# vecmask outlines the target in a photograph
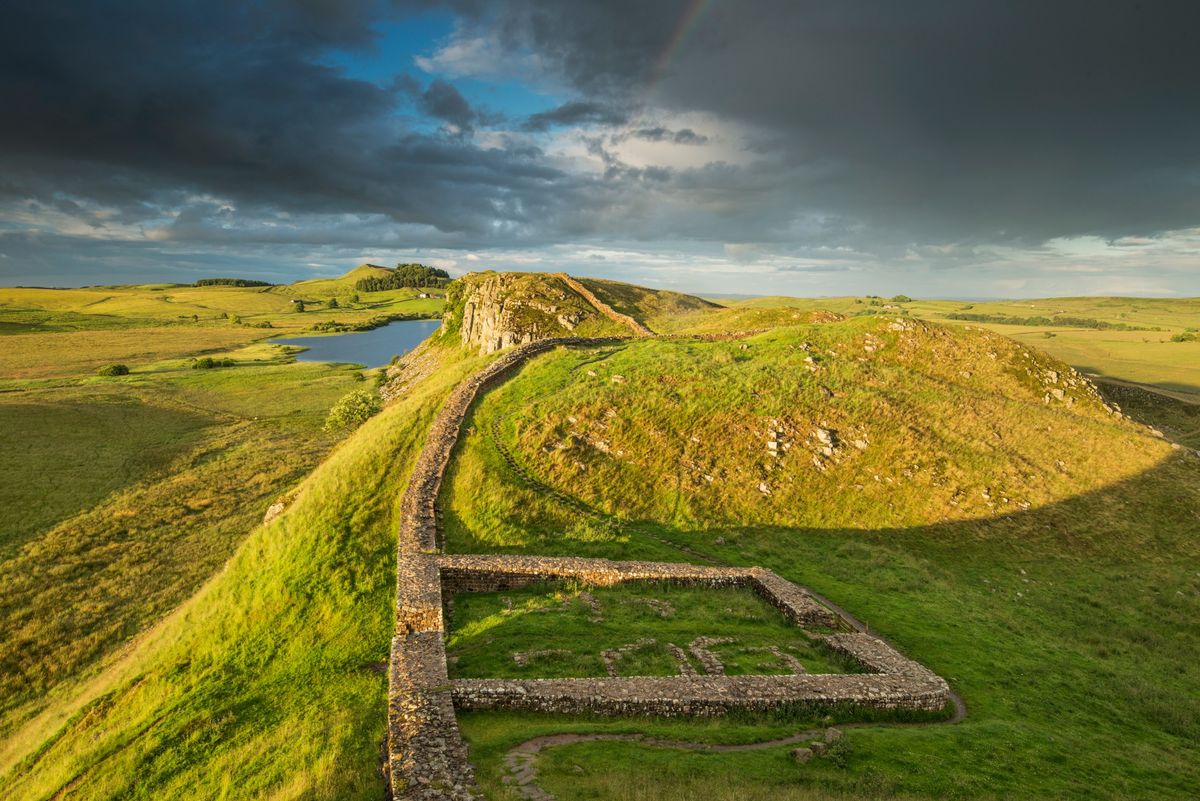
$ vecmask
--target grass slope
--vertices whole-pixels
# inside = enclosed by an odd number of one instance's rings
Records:
[[[385,664],[393,625],[395,503],[434,413],[455,383],[480,361],[446,367],[360,429],[304,482],[291,509],[274,522],[253,530],[226,566],[198,593],[78,692],[60,699],[9,737],[0,751],[0,769],[7,798],[151,798],[182,794],[190,798],[378,798],[383,788],[377,765],[384,723]]]
[[[276,353],[232,368],[195,371],[179,360],[167,360],[121,379],[92,378],[33,383],[0,396],[0,425],[5,473],[0,523],[0,709],[0,736],[13,729],[70,690],[136,635],[186,599],[226,561],[269,504],[309,472],[337,439],[320,429],[330,406],[345,392],[361,386],[347,367],[288,363]]]
[[[669,321],[677,316],[699,311],[710,311],[717,308],[716,304],[693,296],[664,290],[655,290],[620,282],[589,278],[579,280],[602,301],[621,313],[633,317],[656,331],[669,325]]]
[[[966,700],[971,714],[958,726],[861,728],[845,734],[851,751],[845,762],[791,763],[785,747],[745,753],[691,753],[626,743],[590,743],[544,752],[539,761],[545,787],[565,798],[999,798],[1191,798],[1200,781],[1200,673],[1190,656],[1200,645],[1200,551],[1194,511],[1200,503],[1200,461],[1105,413],[1095,398],[1080,396],[1072,406],[1045,404],[1018,346],[972,330],[936,332],[904,361],[896,342],[863,363],[846,348],[820,380],[836,393],[832,399],[806,391],[815,378],[785,353],[798,340],[861,345],[864,332],[882,336],[871,319],[789,330],[745,343],[688,344],[635,343],[603,353],[558,352],[535,362],[477,404],[444,493],[451,550],[574,554],[697,561],[696,551],[725,564],[765,566],[836,599],[912,656],[947,677]],[[766,497],[737,483],[724,498],[707,500],[678,467],[680,449],[704,443],[727,470],[762,459],[761,417],[807,418],[814,413],[847,415],[835,428],[870,427],[870,446],[854,459],[825,471],[796,472],[795,487]],[[804,726],[804,721],[710,722],[618,721],[479,713],[460,720],[492,799],[517,798],[502,782],[504,752],[531,736],[558,731],[642,731],[680,739],[732,742],[781,736]],[[609,455],[575,453],[559,446],[568,427],[594,407],[608,423]],[[516,479],[491,444],[492,423],[536,479],[603,513],[591,518]],[[933,470],[942,454],[964,471],[956,485],[987,480],[994,508],[980,495],[953,508]],[[861,504],[876,471],[893,481],[886,497]],[[541,648],[541,631],[503,644],[505,649]],[[579,457],[588,469],[565,475],[559,461]],[[904,449],[924,448],[918,471]],[[1025,510],[1001,503],[1004,496],[1031,502]],[[1031,353],[1040,370],[1055,364]],[[728,414],[708,427],[705,416]]]

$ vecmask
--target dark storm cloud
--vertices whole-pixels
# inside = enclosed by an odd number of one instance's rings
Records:
[[[628,112],[605,104],[588,101],[572,101],[549,110],[530,115],[523,125],[523,129],[531,131],[545,131],[558,126],[567,126],[587,124],[592,125],[621,125],[628,119]]]
[[[970,2],[825,2],[821,0],[759,0],[711,3],[676,51],[669,49],[688,4],[616,0],[602,5],[556,0],[516,0],[503,4],[498,29],[553,62],[584,93],[612,98],[637,98],[653,88],[652,101],[678,110],[704,110],[760,128],[759,150],[796,174],[796,199],[816,198],[831,211],[866,220],[899,236],[1039,239],[1065,234],[1146,232],[1200,223],[1200,49],[1195,42],[1200,6],[1190,2]]]
[[[400,242],[446,248],[529,247],[584,241],[741,243],[830,252],[840,246],[886,260],[945,243],[998,243],[1038,245],[1051,237],[1093,233],[1107,238],[1200,226],[1200,50],[1193,43],[1200,7],[1180,2],[1028,2],[756,0],[695,1],[469,0],[447,4],[461,15],[454,37],[488,43],[480,52],[514,57],[496,69],[511,79],[514,63],[540,71],[529,85],[563,87],[549,110],[510,120],[464,97],[469,71],[412,78],[406,60],[393,81],[354,80],[330,53],[366,53],[378,45],[376,26],[433,3],[336,0],[38,2],[9,0],[0,9],[0,250],[11,255],[65,254],[70,237],[54,241],[25,229],[69,230],[79,242],[145,235],[148,251],[164,244],[268,246]],[[630,165],[632,138],[659,143],[672,161]],[[587,148],[587,158],[554,152],[556,137]]]
[[[117,209],[111,223],[149,219],[195,195],[211,194],[233,201],[242,217],[276,208],[302,214],[372,214],[477,240],[486,236],[515,240],[532,236],[531,215],[551,226],[559,216],[555,204],[574,210],[588,206],[579,181],[547,165],[534,146],[483,149],[458,138],[406,129],[397,118],[409,84],[401,79],[386,87],[351,78],[322,60],[330,50],[371,46],[371,23],[396,13],[391,5],[374,2],[124,2],[66,5],[16,1],[0,10],[0,185],[0,197],[11,203],[34,199],[49,207],[74,197]],[[468,130],[481,116],[450,83],[436,79],[416,96],[421,112]]]

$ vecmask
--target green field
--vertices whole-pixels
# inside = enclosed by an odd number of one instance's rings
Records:
[[[1193,798],[1200,783],[1200,539],[1200,458],[1169,441],[1196,446],[1200,434],[1191,363],[1173,358],[1197,343],[1159,342],[1198,324],[1189,302],[1076,299],[1019,304],[755,299],[721,311],[678,297],[590,281],[597,294],[664,332],[770,329],[743,341],[652,340],[554,351],[533,360],[474,404],[442,489],[448,551],[577,555],[765,567],[836,600],[910,656],[947,678],[968,705],[965,721],[820,709],[702,721],[479,713],[458,716],[486,797],[516,801],[505,754],[534,736],[564,732],[640,735],[695,744],[752,745],[832,723],[848,723],[837,757],[796,765],[787,744],[725,752],[622,740],[546,747],[535,759],[539,785],[562,799],[1081,798]],[[351,296],[346,278],[270,288],[110,287],[81,290],[0,290],[0,427],[0,468],[14,477],[0,492],[0,775],[5,799],[380,799],[388,651],[394,623],[397,502],[435,413],[455,385],[489,360],[461,350],[454,330],[429,347],[434,370],[350,436],[321,430],[328,408],[348,390],[366,388],[353,365],[298,364],[263,337],[306,330],[322,319],[358,320],[427,307],[409,291],[328,311],[326,298]],[[600,652],[654,637],[619,660],[619,674],[669,675],[679,669],[665,644],[685,647],[698,635],[735,637],[713,648],[731,673],[786,671],[764,647],[779,646],[812,672],[848,669],[748,592],[640,585],[588,590],[569,584],[456,596],[448,650],[454,676],[604,676]],[[967,304],[973,313],[1102,319],[1158,332],[983,324],[944,318]],[[1081,348],[1071,364],[1149,387],[1105,384],[1109,399],[1168,439],[1114,413],[1055,356],[1066,346]],[[203,353],[233,359],[232,367],[192,370],[191,359]],[[130,375],[101,379],[97,366],[126,361]],[[288,509],[264,526],[265,507],[282,496]]]
[[[584,590],[556,587],[482,594],[469,593],[457,595],[447,644],[452,676],[479,678],[541,678],[607,676],[601,653],[642,641],[646,644],[622,655],[615,664],[619,676],[677,675],[680,667],[667,648],[671,643],[684,650],[699,636],[730,638],[710,648],[724,664],[726,674],[791,674],[788,663],[765,649],[774,645],[801,662],[808,673],[853,673],[851,665],[812,641],[748,589],[716,590],[651,584]],[[686,658],[694,671],[705,672],[694,655]]]

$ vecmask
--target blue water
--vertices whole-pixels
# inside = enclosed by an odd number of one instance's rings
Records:
[[[402,355],[412,350],[434,332],[441,325],[439,320],[410,320],[394,322],[370,331],[331,335],[270,340],[271,344],[302,346],[308,349],[297,355],[297,360],[305,362],[333,362],[356,363],[371,368],[388,364],[394,356]]]

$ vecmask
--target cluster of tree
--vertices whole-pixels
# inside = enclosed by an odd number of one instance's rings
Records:
[[[118,363],[108,365],[100,368],[97,372],[98,375],[107,377],[112,376],[117,376],[128,375],[130,371],[127,365]]]
[[[254,287],[266,287],[274,285],[268,282],[250,279],[228,278],[209,278],[197,280],[193,285],[197,287],[212,286]]]
[[[385,276],[364,278],[357,281],[355,287],[358,291],[373,292],[408,287],[444,287],[451,279],[445,270],[416,263],[399,264]]]
[[[1049,326],[1129,331],[1154,330],[1158,329],[1133,326],[1123,323],[1117,323],[1090,318],[1063,316],[1048,317],[1044,316],[1016,317],[998,314],[966,313],[956,312],[945,315],[950,319],[973,322],[1030,326]]]
[[[1200,341],[1200,332],[1196,329],[1190,328],[1183,331],[1185,332],[1175,334],[1171,338],[1171,342],[1193,342]]]

